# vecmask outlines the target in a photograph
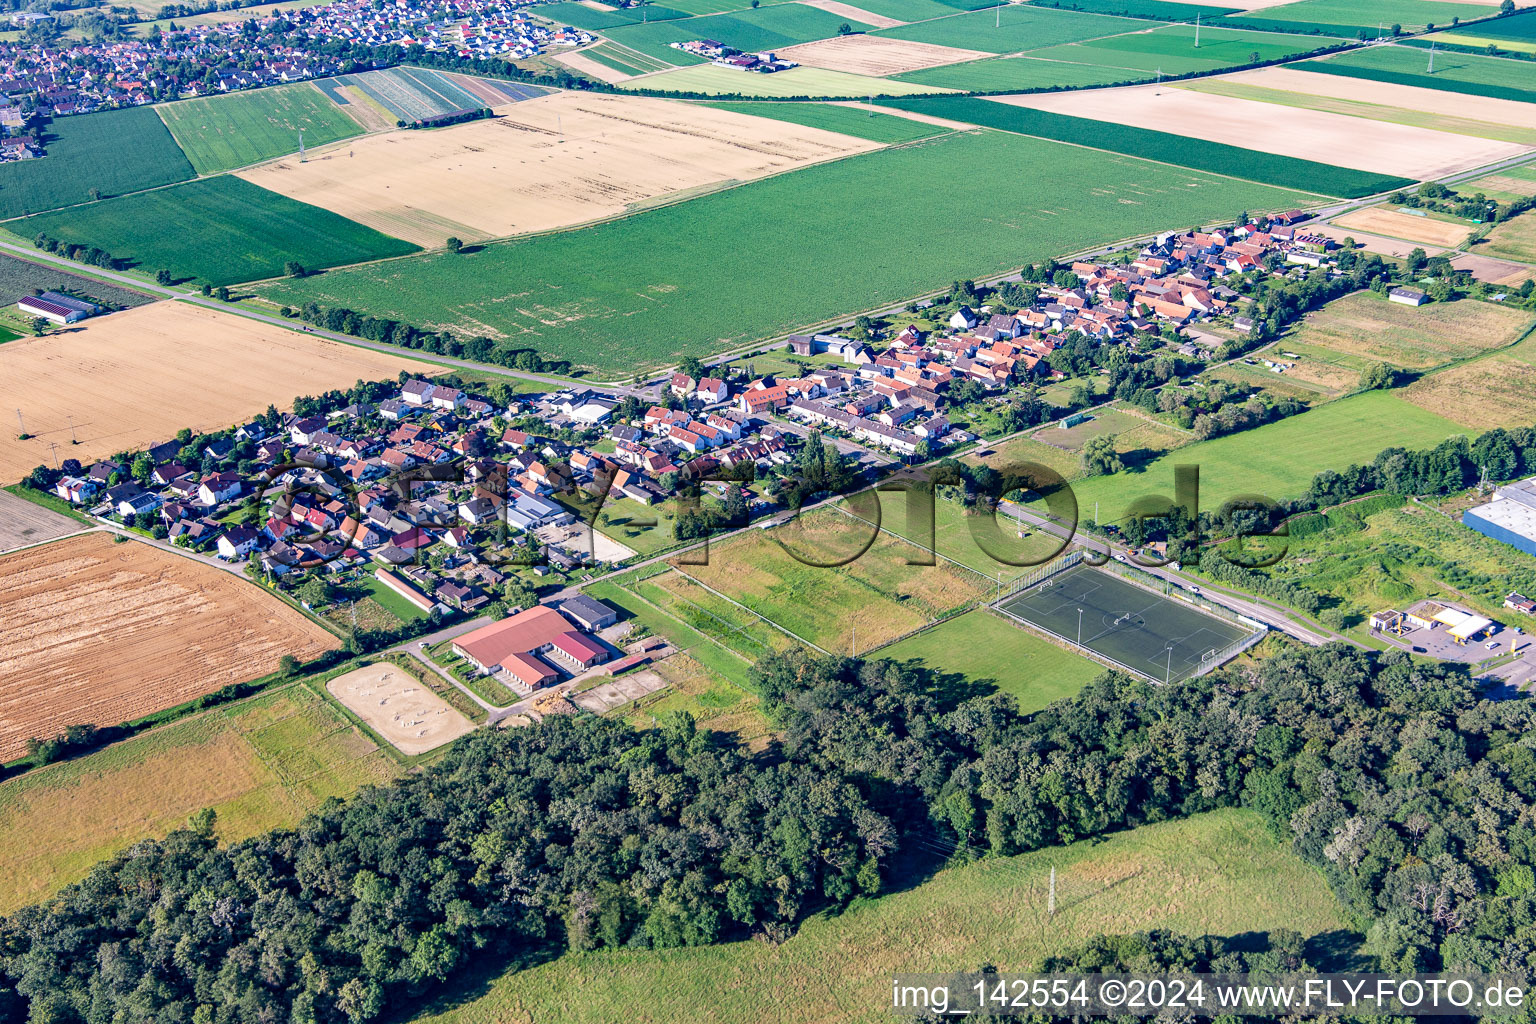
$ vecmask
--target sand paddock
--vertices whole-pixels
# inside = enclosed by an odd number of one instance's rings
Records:
[[[777,52],[784,57],[806,66],[876,77],[885,76],[994,56],[988,53],[927,43],[860,34],[855,34],[791,46]]]
[[[1355,211],[1334,219],[1333,224],[1338,227],[1363,231],[1441,247],[1453,248],[1465,242],[1473,229],[1469,226],[1406,213],[1386,206],[1377,206]]]
[[[52,737],[71,724],[115,725],[276,670],[283,654],[308,660],[341,642],[297,611],[242,578],[138,541],[115,542],[100,532],[61,540],[0,558],[0,717],[0,762],[22,755],[29,737]]]
[[[472,731],[473,724],[408,672],[391,663],[381,662],[354,670],[332,679],[326,689],[378,734],[407,755],[425,753]]]
[[[1222,76],[1222,80],[1252,86],[1441,115],[1450,118],[1461,118],[1536,129],[1536,104],[1455,93],[1434,89],[1357,79],[1280,67],[1271,67]]]
[[[798,0],[802,5],[812,7],[858,22],[870,25],[876,28],[890,28],[908,24],[906,22],[878,14],[838,0]]]
[[[167,440],[183,427],[200,432],[228,428],[274,404],[286,409],[293,397],[353,386],[357,380],[394,379],[402,369],[419,374],[440,374],[439,367],[322,339],[186,302],[165,301],[92,319],[45,335],[6,343],[0,379],[0,405],[13,419],[18,408],[31,438],[21,442],[12,428],[0,435],[0,480],[14,483],[39,464],[53,464],[51,444],[57,444],[59,459],[74,458],[86,463],[117,452]]]
[[[450,235],[471,241],[564,227],[624,213],[633,204],[679,191],[735,180],[749,180],[834,158],[879,149],[879,144],[818,129],[674,101],[640,97],[561,93],[517,103],[508,115],[433,131],[397,131],[363,138],[310,155],[307,164],[287,159],[243,172],[249,181],[421,245],[438,246]]]
[[[1172,88],[1147,86],[999,98],[1001,102],[1212,140],[1246,148],[1362,170],[1425,179],[1434,178],[1528,153],[1529,147],[1391,123]]]

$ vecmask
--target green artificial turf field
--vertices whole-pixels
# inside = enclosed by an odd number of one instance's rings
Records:
[[[37,159],[0,164],[0,218],[9,218],[155,187],[192,178],[196,172],[154,110],[142,107],[57,118],[35,132],[46,148],[46,156]],[[89,239],[89,243],[109,248],[101,239]]]
[[[1001,603],[1002,612],[1043,629],[1149,678],[1165,682],[1184,679],[1198,668],[1202,661],[1248,635],[1251,629],[1206,613],[1186,602],[1150,591],[1108,572],[1079,565],[1055,575],[1039,585]],[[1148,585],[1158,582],[1148,574]]]
[[[309,270],[417,252],[419,248],[318,208],[300,203],[231,176],[226,175],[28,218],[15,226],[25,234],[45,233],[68,242],[98,245],[120,259],[131,259],[143,270],[167,269],[177,278],[198,279],[218,286],[278,276],[284,272],[285,261],[295,260]]]
[[[311,148],[362,134],[362,127],[311,83],[305,82],[163,104],[155,108],[200,174],[213,174],[299,151],[299,132],[305,147]]]
[[[498,334],[609,376],[674,362],[681,353],[708,354],[828,318],[917,295],[939,281],[985,276],[1098,243],[1230,215],[1233,210],[1287,209],[1306,203],[1299,193],[1168,166],[994,131],[950,135],[821,165],[609,223],[519,242],[494,243],[469,256],[436,254],[262,286],[273,301],[297,306],[311,300],[470,335]],[[1006,167],[1016,172],[1003,177],[959,172],[958,168]]]

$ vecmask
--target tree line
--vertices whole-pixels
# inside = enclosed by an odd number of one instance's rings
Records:
[[[542,358],[535,350],[510,347],[486,337],[480,336],[462,340],[449,331],[431,332],[399,321],[362,314],[345,307],[323,307],[311,300],[297,311],[287,308],[287,315],[295,315],[303,321],[325,329],[403,348],[419,350],[531,372],[546,373],[567,373],[571,368],[569,362]]]

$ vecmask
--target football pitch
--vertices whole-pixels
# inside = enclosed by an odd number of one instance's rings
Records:
[[[1081,647],[1155,680],[1181,680],[1195,671],[1204,659],[1246,636],[1249,631],[1237,624],[1221,620],[1179,600],[1161,596],[1111,574],[1080,565],[1052,577],[1044,583],[1002,602],[1001,611],[1074,643],[1081,632]]]

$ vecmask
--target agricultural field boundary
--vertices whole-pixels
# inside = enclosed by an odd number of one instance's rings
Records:
[[[899,97],[886,102],[892,107],[959,120],[1007,132],[1081,146],[1318,195],[1357,199],[1411,187],[1414,179],[1354,170],[1318,162],[1265,153],[1179,135],[1021,107],[968,96],[951,97]]]

